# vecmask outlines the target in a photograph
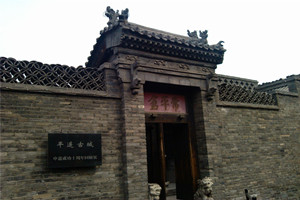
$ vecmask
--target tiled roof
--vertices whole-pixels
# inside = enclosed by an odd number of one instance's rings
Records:
[[[191,37],[179,35],[155,29],[150,28],[129,22],[127,20],[122,20],[115,17],[114,21],[111,18],[107,26],[100,32],[100,36],[97,40],[97,43],[95,44],[86,64],[87,67],[91,67],[101,64],[102,57],[109,48],[118,46],[121,47],[154,53],[162,55],[173,56],[205,62],[219,64],[223,62],[223,55],[226,50],[223,48],[222,41],[214,45],[209,45],[200,38]],[[107,45],[106,40],[114,40],[114,42]],[[112,14],[119,16],[118,11]],[[113,37],[109,37],[109,35],[113,35]]]
[[[122,28],[126,30],[130,30],[132,33],[136,33],[142,36],[144,36],[158,40],[162,40],[167,42],[174,43],[179,45],[183,45],[187,46],[194,47],[202,48],[208,50],[216,50],[224,52],[227,51],[221,46],[217,45],[213,45],[203,44],[199,42],[199,39],[197,39],[186,36],[179,35],[147,27],[132,23],[126,22],[128,23],[123,23],[121,24]],[[114,27],[110,27],[110,28],[106,27],[99,33],[103,34],[115,28],[115,25]]]

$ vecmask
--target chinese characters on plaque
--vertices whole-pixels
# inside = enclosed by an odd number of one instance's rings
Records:
[[[101,165],[102,161],[101,144],[101,134],[48,134],[48,167],[53,168],[78,167],[87,167],[92,166]]]
[[[147,91],[144,95],[144,98],[145,112],[151,112],[170,113],[186,113],[186,108],[185,97],[182,95],[167,94],[157,93],[147,93]]]

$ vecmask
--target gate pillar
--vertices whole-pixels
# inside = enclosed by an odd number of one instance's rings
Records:
[[[132,93],[132,87],[131,83],[122,83],[122,112],[123,116],[122,145],[123,173],[124,179],[125,197],[130,200],[134,199],[138,200],[143,199],[148,199],[148,188],[147,165],[146,140],[145,121],[144,106],[144,102],[143,87],[139,88],[135,88],[135,94]]]

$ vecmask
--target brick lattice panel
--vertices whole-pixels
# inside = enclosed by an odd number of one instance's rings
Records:
[[[7,83],[15,83],[35,85],[49,86],[65,88],[70,88],[90,90],[105,91],[104,74],[96,68],[84,68],[81,66],[77,67],[77,68],[64,65],[54,64],[44,64],[40,62],[34,61],[18,61],[12,58],[0,57],[0,81]]]
[[[270,105],[277,105],[277,101],[276,100],[275,95],[270,94],[265,92],[258,92],[254,90],[248,90],[245,88],[240,86],[228,84],[220,84],[222,85],[218,85],[219,95],[219,100],[224,101],[232,102],[247,103],[255,104]]]

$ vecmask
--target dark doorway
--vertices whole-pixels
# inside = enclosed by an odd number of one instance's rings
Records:
[[[147,144],[148,178],[149,183],[158,183],[162,188],[160,199],[164,200],[172,197],[179,199],[193,199],[193,186],[192,169],[190,149],[191,145],[189,129],[187,123],[146,123]]]

